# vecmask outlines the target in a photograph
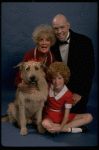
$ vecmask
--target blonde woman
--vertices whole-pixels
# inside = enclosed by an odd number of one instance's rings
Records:
[[[32,35],[34,36],[32,38],[34,42],[37,46],[37,47],[31,50],[26,53],[23,59],[23,62],[26,62],[30,60],[37,59],[35,60],[43,62],[46,66],[49,66],[51,63],[55,62],[55,58],[53,54],[52,53],[51,51],[50,53],[50,47],[54,45],[56,41],[56,39],[53,31],[51,26],[47,25],[41,25],[38,27],[36,27]],[[21,89],[20,90],[24,92],[31,93],[33,90],[32,85],[28,85],[21,79],[20,74],[21,74],[19,69],[19,71],[16,76],[14,86],[16,86]]]

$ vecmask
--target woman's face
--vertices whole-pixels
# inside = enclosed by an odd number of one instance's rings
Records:
[[[51,44],[51,40],[45,35],[44,35],[40,37],[38,44],[38,50],[43,53],[47,53],[49,51]]]

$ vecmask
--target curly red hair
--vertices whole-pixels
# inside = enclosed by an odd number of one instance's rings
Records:
[[[59,74],[64,78],[64,82],[66,85],[69,81],[70,75],[71,75],[69,67],[63,62],[57,62],[59,61],[55,62],[51,64],[50,65],[48,71],[47,69],[47,74],[46,75],[48,80],[50,80],[48,81],[52,83],[52,81],[53,77],[57,76],[57,73],[61,73]]]

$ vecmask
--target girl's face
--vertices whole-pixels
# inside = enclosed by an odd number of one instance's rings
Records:
[[[51,44],[51,42],[49,38],[45,35],[44,35],[40,37],[38,44],[38,50],[43,53],[47,53],[49,51]]]
[[[56,90],[62,90],[62,89],[64,86],[64,79],[60,74],[59,72],[57,75],[58,76],[53,77],[52,82],[53,85]]]

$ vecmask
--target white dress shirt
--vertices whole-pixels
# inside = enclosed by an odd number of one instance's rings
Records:
[[[67,65],[67,61],[68,61],[69,44],[64,44],[59,46],[59,49],[60,49],[60,54],[61,54],[62,60]],[[68,37],[69,37],[70,33],[68,32],[68,34],[65,40],[69,43],[70,43],[70,38],[68,39]],[[68,39],[68,40],[67,40]]]

